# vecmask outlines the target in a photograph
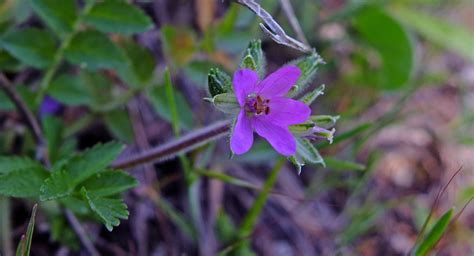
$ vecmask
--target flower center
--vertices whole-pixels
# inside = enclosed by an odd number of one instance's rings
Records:
[[[270,113],[270,109],[269,105],[270,101],[271,100],[262,98],[260,95],[255,96],[250,94],[246,102],[246,108],[247,112],[258,115],[262,115],[263,114],[267,115]]]

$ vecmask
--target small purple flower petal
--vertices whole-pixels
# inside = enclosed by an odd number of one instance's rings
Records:
[[[293,85],[295,85],[301,74],[301,72],[299,68],[295,66],[286,66],[279,69],[264,79],[259,85],[258,91],[257,93],[267,98],[282,96],[286,95]]]
[[[257,133],[268,141],[277,152],[285,156],[290,156],[296,154],[296,143],[295,139],[287,127],[283,127],[267,122],[263,121],[259,119],[254,119],[254,126]]]
[[[311,110],[309,106],[300,101],[282,97],[271,98],[269,105],[270,110],[267,116],[263,116],[269,119],[273,123],[281,126],[285,126],[297,124],[307,121],[311,114]]]
[[[61,108],[61,104],[53,98],[48,95],[46,95],[46,96],[41,104],[40,109],[40,116],[51,115],[57,114]]]
[[[252,121],[246,114],[245,110],[241,110],[238,116],[236,124],[234,128],[230,143],[233,153],[238,155],[247,152],[251,147],[253,143],[253,134]]]
[[[258,75],[255,71],[248,69],[240,69],[234,73],[233,81],[233,85],[236,96],[240,106],[243,107],[245,103],[247,96],[255,91],[255,88],[259,80]]]

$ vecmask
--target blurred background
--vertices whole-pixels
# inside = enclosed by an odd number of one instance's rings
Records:
[[[431,209],[433,213],[428,229],[449,209],[454,208],[453,220],[435,248],[436,255],[474,255],[474,206],[463,208],[474,195],[474,2],[470,0],[394,0],[390,1],[336,0],[303,0],[277,1],[263,0],[258,2],[283,28],[287,34],[314,47],[326,63],[320,66],[311,88],[326,84],[325,94],[312,105],[314,114],[340,115],[333,145],[318,141],[317,146],[327,165],[305,165],[300,176],[290,162],[284,164],[262,211],[256,214],[257,221],[250,236],[241,241],[235,238],[239,228],[273,167],[278,156],[266,142],[259,138],[250,153],[231,159],[227,138],[210,143],[186,155],[185,168],[199,170],[190,186],[184,171],[182,158],[127,170],[138,179],[140,185],[124,195],[131,215],[110,233],[99,223],[84,217],[82,223],[98,251],[104,255],[215,255],[219,253],[234,255],[402,255],[411,249]],[[260,38],[267,61],[267,73],[305,54],[276,43],[263,33],[258,24],[262,21],[247,8],[232,1],[182,0],[127,1],[148,16],[149,26],[136,30],[142,20],[123,10],[110,14],[111,20],[127,20],[129,25],[105,31],[111,45],[98,40],[76,45],[73,53],[67,53],[68,62],[59,62],[44,101],[36,107],[33,100],[50,63],[43,63],[53,55],[67,36],[67,29],[60,30],[35,0],[0,0],[0,68],[42,121],[50,114],[63,124],[63,143],[59,154],[89,147],[99,142],[117,140],[128,144],[121,158],[152,148],[175,137],[171,124],[172,116],[163,79],[165,67],[169,68],[178,110],[180,133],[184,134],[226,117],[202,99],[209,96],[206,79],[210,68],[217,67],[231,75],[235,71],[250,40]],[[66,220],[46,203],[40,203],[31,255],[88,255]],[[31,134],[6,95],[0,92],[0,153],[4,155],[34,155],[34,142]],[[7,255],[25,231],[33,201],[4,197],[0,217],[3,254]],[[73,1],[72,14],[62,9],[61,1],[42,1],[58,8],[62,20],[77,15],[84,6],[84,1]],[[11,37],[11,30],[38,28],[51,32],[50,36]],[[83,24],[70,24],[72,28],[80,31],[95,25],[102,31],[111,23],[95,23],[89,20]],[[120,65],[123,60],[115,53],[116,49],[124,53],[133,66],[127,69]],[[42,58],[24,58],[17,51],[23,47]],[[461,172],[454,177],[433,208],[438,193],[461,167]],[[302,33],[296,32],[290,21],[295,17]],[[97,61],[87,62],[80,57],[97,56]],[[295,13],[288,12],[288,2]]]

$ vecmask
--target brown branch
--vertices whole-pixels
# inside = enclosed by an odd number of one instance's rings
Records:
[[[125,159],[120,159],[111,165],[112,168],[119,169],[125,169],[144,164],[155,163],[163,161],[180,154],[188,152],[212,140],[225,136],[230,130],[230,121],[226,120],[213,124],[188,134],[176,140],[172,141],[139,154]]]

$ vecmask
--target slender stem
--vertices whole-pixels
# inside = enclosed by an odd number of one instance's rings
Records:
[[[208,142],[225,136],[230,130],[230,123],[229,119],[224,121],[221,121],[183,136],[179,139],[172,141],[144,152],[125,159],[120,159],[111,165],[112,168],[121,169],[125,169],[144,164],[151,163],[155,163],[163,161],[176,156],[180,154],[188,152]]]
[[[6,76],[2,73],[0,73],[0,86],[4,91],[8,97],[12,100],[15,106],[25,120],[26,123],[32,132],[35,140],[38,144],[43,145],[43,138],[40,124],[32,112],[13,87],[13,86]]]
[[[238,233],[240,238],[248,237],[253,231],[258,218],[272,189],[276,182],[280,171],[285,163],[286,159],[282,157],[280,157],[263,186],[262,192],[260,193],[243,221]]]
[[[43,99],[50,85],[53,78],[63,59],[64,54],[66,50],[69,46],[71,42],[75,35],[79,32],[81,24],[83,19],[90,11],[94,5],[95,1],[86,1],[86,4],[78,18],[75,21],[71,32],[65,36],[54,56],[53,62],[46,72],[40,84],[39,90],[35,99],[35,104],[39,105]]]
[[[67,219],[73,228],[75,232],[78,236],[81,242],[86,248],[90,255],[95,256],[97,256],[101,255],[99,253],[95,248],[93,244],[89,238],[88,237],[85,230],[84,230],[74,213],[68,209],[65,209],[64,212]]]
[[[289,22],[296,34],[298,39],[306,45],[309,45],[308,41],[305,36],[296,16],[293,8],[289,0],[280,0],[281,5],[284,12]]]

